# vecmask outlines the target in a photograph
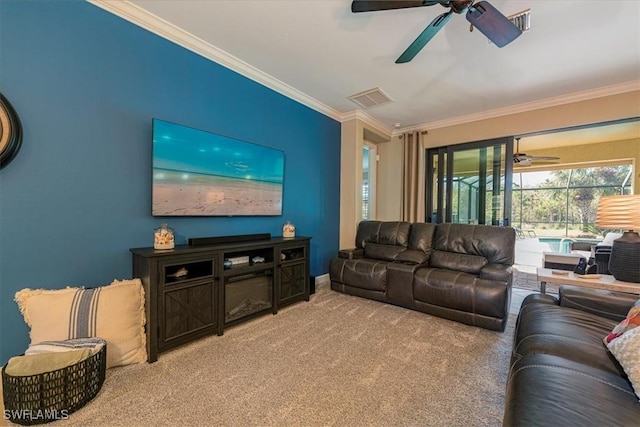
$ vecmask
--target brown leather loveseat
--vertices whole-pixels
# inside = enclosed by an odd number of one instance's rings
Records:
[[[480,225],[412,223],[397,221],[388,222],[376,221],[363,221],[358,226],[355,248],[343,250],[330,263],[331,286],[333,290],[397,305],[445,318],[493,330],[504,331],[506,325],[511,294],[512,271],[515,243],[515,232],[512,228]]]
[[[510,371],[506,391],[505,411],[503,421],[503,427],[554,426],[640,426],[640,404],[632,382],[614,355],[602,341],[627,315],[638,299],[638,295],[564,285],[559,288],[559,297],[541,294],[528,295],[523,301],[516,324]],[[633,345],[627,340],[629,361],[638,360],[633,356]],[[629,363],[630,373],[634,363]]]

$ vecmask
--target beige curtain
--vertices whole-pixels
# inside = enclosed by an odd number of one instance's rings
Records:
[[[403,134],[402,138],[404,147],[403,168],[402,209],[401,215],[403,221],[414,222],[425,222],[425,150],[422,143],[422,132],[416,131]]]

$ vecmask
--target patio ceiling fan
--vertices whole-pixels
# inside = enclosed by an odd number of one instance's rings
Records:
[[[387,1],[381,0],[353,0],[351,7],[351,12],[356,13],[427,6],[440,5],[449,8],[449,11],[437,16],[410,45],[395,62],[404,63],[411,61],[450,19],[453,13],[460,14],[466,12],[466,19],[472,24],[471,30],[475,27],[497,46],[502,47],[516,39],[523,32],[487,1],[479,1],[475,3],[471,0],[412,1],[396,0]]]
[[[559,157],[547,156],[531,156],[524,153],[520,153],[519,146],[520,138],[516,138],[516,151],[513,155],[513,161],[514,165],[519,166],[530,166],[534,162],[543,162],[559,160]]]

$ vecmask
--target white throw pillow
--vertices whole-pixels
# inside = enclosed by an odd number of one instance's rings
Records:
[[[623,368],[632,384],[635,393],[640,399],[640,328],[634,328],[627,331],[607,344],[608,348]]]
[[[611,233],[607,233],[602,242],[598,243],[597,246],[611,246],[613,245],[613,241],[617,239],[622,236],[622,233],[621,233],[609,232]]]

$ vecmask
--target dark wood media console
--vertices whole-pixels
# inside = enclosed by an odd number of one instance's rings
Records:
[[[275,238],[197,246],[183,245],[170,250],[155,250],[151,248],[130,248],[133,258],[133,277],[141,278],[145,291],[146,333],[148,361],[153,363],[161,352],[211,334],[222,335],[224,328],[269,312],[276,314],[279,307],[302,300],[309,301],[309,237]],[[225,267],[225,260],[234,260],[233,265]]]

